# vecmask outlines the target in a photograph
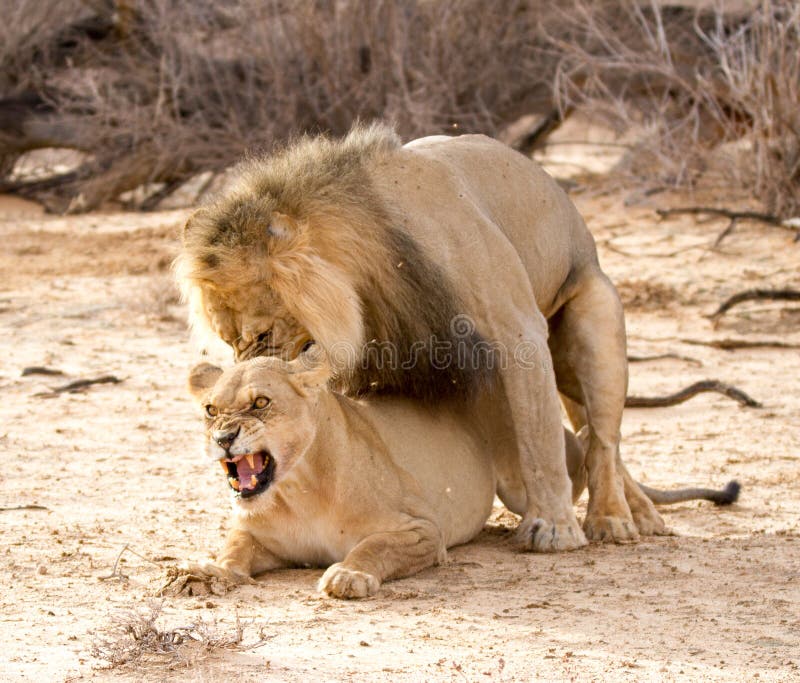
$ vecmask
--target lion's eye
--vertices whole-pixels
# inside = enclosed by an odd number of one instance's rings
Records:
[[[253,404],[253,408],[260,409],[266,408],[270,403],[270,399],[264,396],[260,396],[255,399]]]
[[[205,412],[208,417],[215,417],[218,415],[219,411],[217,407],[211,404],[205,405]]]

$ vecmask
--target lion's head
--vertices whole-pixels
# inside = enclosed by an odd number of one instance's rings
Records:
[[[437,363],[433,350],[447,344],[468,359],[481,337],[472,329],[462,336],[453,324],[464,313],[458,296],[440,268],[403,229],[403,217],[394,216],[373,190],[372,175],[377,164],[391,162],[401,143],[389,128],[377,126],[355,128],[345,139],[306,138],[275,155],[243,163],[230,190],[191,216],[183,232],[183,249],[176,266],[184,293],[191,303],[194,325],[211,330],[232,347],[238,361],[265,354],[293,359],[313,341],[324,349],[334,372],[337,388],[351,395],[386,392],[430,399],[469,395],[492,376],[489,368]]]
[[[191,370],[188,382],[190,392],[201,405],[204,413],[208,456],[220,462],[229,485],[239,502],[244,505],[284,477],[313,442],[316,433],[315,410],[319,390],[329,381],[330,369],[318,357],[309,361],[310,354],[304,354],[290,364],[275,358],[257,358],[239,364],[225,371],[208,363],[199,364]]]

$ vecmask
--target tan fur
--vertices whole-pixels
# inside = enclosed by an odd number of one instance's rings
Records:
[[[451,397],[472,397],[475,418],[492,453],[500,497],[510,509],[524,516],[518,533],[531,549],[543,551],[573,549],[586,543],[571,504],[558,395],[570,406],[576,429],[588,425],[587,475],[590,498],[584,529],[590,539],[623,542],[666,530],[651,502],[629,475],[618,455],[620,424],[627,384],[624,318],[617,293],[598,265],[594,243],[577,211],[557,184],[534,163],[497,142],[481,136],[423,138],[401,147],[394,133],[383,127],[358,128],[341,141],[307,137],[277,155],[244,164],[234,189],[195,214],[186,226],[179,271],[186,294],[193,301],[196,324],[207,324],[243,358],[266,354],[294,358],[311,338],[328,352],[336,375],[334,386],[351,395],[383,393],[408,396],[434,405]],[[391,342],[405,361],[416,343],[431,345],[432,338],[464,345],[467,358],[487,340],[494,350],[467,367],[435,367],[424,353],[420,363],[382,368],[369,356],[370,343]],[[468,320],[466,337],[456,334],[453,320]]]
[[[234,500],[233,524],[225,546],[215,562],[185,565],[190,572],[240,581],[273,568],[302,565],[329,566],[319,583],[320,590],[339,598],[359,598],[374,594],[382,581],[406,576],[444,560],[447,547],[469,541],[480,531],[492,507],[495,484],[491,460],[462,416],[450,409],[428,410],[402,398],[355,401],[331,392],[325,385],[329,375],[323,366],[304,368],[302,358],[290,363],[268,358],[256,358],[224,372],[203,363],[191,372],[189,388],[203,406],[212,406],[217,416],[207,419],[208,455],[212,460],[267,450],[274,460],[274,476],[268,488],[252,498]],[[238,434],[225,451],[214,439],[221,431]],[[256,396],[271,398],[267,411],[252,408]]]

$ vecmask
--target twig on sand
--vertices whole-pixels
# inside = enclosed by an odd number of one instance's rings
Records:
[[[739,220],[752,220],[759,221],[768,225],[788,230],[795,233],[795,241],[800,241],[800,231],[795,219],[785,220],[776,215],[753,211],[738,211],[722,208],[699,206],[691,206],[665,209],[657,209],[656,213],[663,218],[671,215],[692,214],[704,214],[721,216],[729,219],[729,223],[726,227],[717,237],[712,247],[717,248],[723,239],[731,234],[735,228]]]
[[[683,361],[698,366],[702,366],[702,362],[694,358],[674,353],[662,353],[664,354],[646,355],[629,355],[627,359],[629,363],[655,361],[665,359],[673,359]]]
[[[128,576],[119,571],[119,566],[122,557],[125,552],[128,552],[148,562],[157,566],[161,566],[158,563],[142,555],[130,548],[131,547],[126,543],[119,553],[116,559],[112,570],[110,574],[99,576],[98,579],[102,581],[113,579],[120,579],[124,581],[128,580]]]
[[[742,302],[757,300],[767,300],[774,301],[778,300],[795,301],[800,301],[800,291],[791,289],[778,289],[774,290],[760,289],[749,289],[737,293],[731,296],[721,304],[717,310],[708,317],[712,319],[715,319],[721,316],[734,306]]]
[[[120,383],[125,380],[119,378],[114,375],[106,375],[101,377],[75,380],[64,385],[54,388],[49,392],[42,392],[35,394],[36,397],[47,398],[55,397],[63,393],[77,393],[84,390],[90,386],[98,384],[103,384],[107,383],[116,384]]]
[[[611,239],[598,240],[597,244],[607,248],[613,252],[626,257],[637,258],[671,258],[695,249],[706,249],[706,244],[694,244],[685,246],[669,252],[658,253],[654,252],[644,252],[634,253],[618,247],[612,243]]]
[[[684,402],[696,395],[703,392],[714,392],[723,394],[743,405],[749,407],[759,408],[763,405],[751,397],[743,391],[731,385],[715,380],[704,380],[695,383],[675,393],[659,397],[647,397],[627,396],[625,403],[625,407],[664,407],[676,405]]]
[[[712,340],[701,340],[684,338],[679,340],[685,344],[709,347],[729,351],[740,349],[772,348],[781,349],[796,349],[800,348],[800,344],[768,339],[764,340],[748,340],[744,339],[728,338]]]
[[[48,512],[49,508],[40,505],[32,504],[27,504],[25,505],[14,506],[4,507],[0,507],[0,512],[20,510],[43,510]]]
[[[62,376],[66,373],[60,370],[43,366],[30,366],[24,368],[21,373],[22,377],[33,375]]]

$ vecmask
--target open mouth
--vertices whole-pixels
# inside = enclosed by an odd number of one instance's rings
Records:
[[[235,491],[238,497],[249,498],[265,491],[271,484],[274,476],[275,462],[267,450],[259,452],[236,456],[232,459],[221,458],[220,462],[226,473],[229,486]]]

